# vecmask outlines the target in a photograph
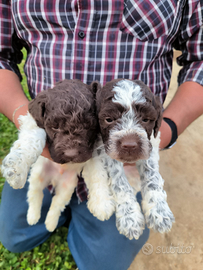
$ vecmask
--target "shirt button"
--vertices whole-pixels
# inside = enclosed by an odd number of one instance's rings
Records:
[[[81,30],[78,34],[78,35],[82,40],[85,36],[85,33],[82,31]]]

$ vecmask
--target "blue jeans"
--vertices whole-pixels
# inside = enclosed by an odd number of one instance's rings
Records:
[[[149,231],[146,227],[142,236],[137,240],[130,240],[118,233],[115,223],[115,217],[114,215],[107,221],[102,222],[95,218],[88,210],[85,201],[79,204],[76,195],[74,194],[68,207],[61,215],[59,220],[58,227],[62,226],[65,222],[71,213],[71,218],[67,240],[70,250],[79,269],[80,270],[124,270],[128,268],[137,254],[149,237]],[[46,230],[44,223],[51,201],[52,197],[47,189],[44,190],[44,197],[41,215],[41,218],[37,224],[33,226],[29,226],[26,220],[26,216],[28,207],[26,197],[27,196],[28,182],[23,189],[15,190],[9,186],[6,181],[3,189],[2,196],[2,201],[0,207],[0,240],[5,247],[12,252],[21,252],[29,250],[41,244],[52,234]],[[140,199],[140,193],[138,199]]]

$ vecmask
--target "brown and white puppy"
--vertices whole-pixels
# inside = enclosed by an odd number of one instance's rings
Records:
[[[107,154],[114,159],[124,162],[133,163],[140,159],[148,159],[151,151],[151,145],[150,138],[153,132],[156,138],[162,119],[162,107],[158,97],[154,95],[148,87],[142,81],[133,81],[120,79],[116,79],[106,84],[102,89],[97,92],[97,110],[101,132],[101,133],[105,148]]]
[[[145,221],[149,227],[160,232],[165,232],[170,230],[174,221],[174,217],[168,206],[166,199],[166,194],[162,187],[164,182],[159,172],[159,143],[160,141],[158,133],[162,117],[161,113],[162,107],[158,97],[157,98],[143,82],[123,79],[118,79],[107,83],[103,88],[99,88],[96,95],[97,112],[100,126],[101,136],[103,141],[103,145],[100,143],[93,153],[94,158],[89,161],[93,163],[97,161],[97,167],[100,167],[101,174],[99,179],[91,179],[92,187],[94,182],[99,187],[99,181],[104,182],[104,176],[102,179],[101,175],[109,177],[108,183],[115,201],[116,223],[119,232],[130,239],[134,238],[138,239],[142,232],[145,226]],[[134,191],[128,182],[123,169],[123,163],[136,163],[141,179],[141,190],[143,199],[142,203],[143,215],[134,195]],[[101,219],[98,213],[99,203],[95,203],[102,201],[100,197],[104,196],[101,191],[93,199],[89,200],[89,208],[94,215]],[[88,174],[85,169],[83,173]],[[96,89],[96,81],[94,86]],[[99,165],[99,161],[103,163]],[[91,167],[95,167],[92,163]],[[111,211],[114,211],[112,206]]]
[[[22,188],[26,181],[31,165],[32,167],[29,179],[28,201],[29,207],[27,217],[28,223],[32,225],[38,222],[41,214],[41,208],[43,196],[43,189],[51,184],[55,187],[55,193],[45,223],[48,230],[52,231],[56,228],[60,214],[69,202],[76,186],[78,181],[77,175],[80,173],[86,161],[91,158],[94,146],[98,133],[98,122],[96,117],[95,94],[92,87],[85,84],[78,80],[65,80],[58,83],[51,89],[42,92],[33,100],[29,103],[29,113],[25,116],[20,116],[21,125],[18,139],[14,144],[6,158],[4,159],[2,167],[3,174],[6,179],[13,188]],[[40,156],[47,140],[49,150],[52,158],[55,163]],[[56,163],[64,164],[63,167]]]

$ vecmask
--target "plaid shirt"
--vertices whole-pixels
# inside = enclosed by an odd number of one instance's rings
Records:
[[[182,55],[178,59],[178,63],[183,66],[178,77],[179,84],[188,81],[194,81],[203,85],[203,9],[202,0],[123,0],[51,0],[0,0],[0,68],[12,70],[18,73],[14,48],[16,44],[12,43],[12,36],[14,29],[20,39],[25,41],[28,49],[28,54],[25,69],[30,94],[34,98],[37,93],[43,90],[54,86],[56,82],[65,79],[78,79],[89,84],[94,80],[100,81],[102,85],[115,78],[141,79],[164,102],[170,82],[174,47],[182,51]]]

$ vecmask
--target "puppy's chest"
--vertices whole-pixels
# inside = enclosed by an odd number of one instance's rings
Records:
[[[84,165],[84,163],[67,163],[62,165],[51,161],[46,159],[44,159],[43,162],[43,164],[41,168],[40,176],[40,180],[41,182],[46,181],[44,182],[51,184],[54,188],[60,180],[62,180],[70,178],[75,175],[79,174],[81,170]]]

